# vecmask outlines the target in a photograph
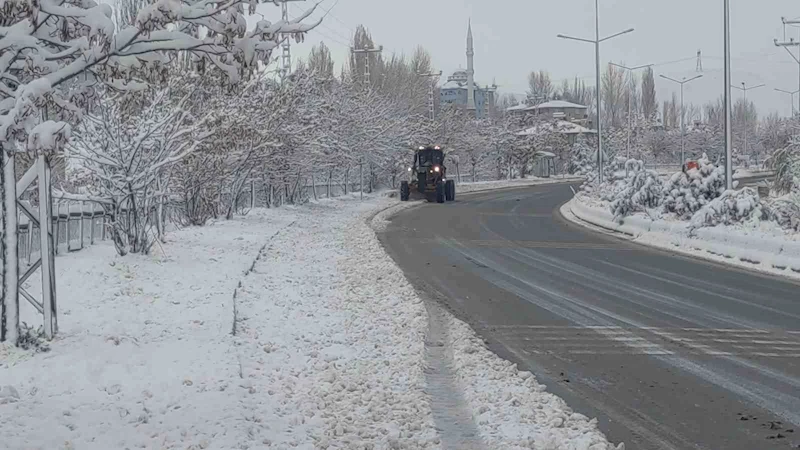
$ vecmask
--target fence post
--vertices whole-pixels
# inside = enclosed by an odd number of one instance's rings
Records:
[[[82,200],[80,203],[81,212],[80,221],[80,238],[81,242],[80,249],[83,249],[84,245],[84,221],[85,207],[86,203]]]
[[[90,245],[94,245],[95,241],[95,222],[96,208],[94,204],[92,204],[91,216],[90,221],[91,226],[90,227]]]
[[[54,251],[56,255],[59,254],[60,240],[60,232],[61,226],[60,213],[61,201],[55,201],[56,205],[55,211],[54,242]],[[44,207],[40,202],[40,208]],[[52,217],[50,218],[51,222],[52,222]]]
[[[48,163],[44,155],[40,155],[37,162],[38,166],[39,188],[40,230],[40,242],[42,289],[42,303],[44,315],[44,332],[47,339],[52,339],[57,329],[56,301],[54,263],[55,257],[53,241],[54,240],[48,225],[52,223],[52,201],[50,190]]]
[[[71,243],[70,231],[71,215],[71,204],[72,202],[68,200],[66,203],[66,210],[67,208],[66,217],[65,236],[67,247],[67,253],[72,252]]]
[[[330,198],[331,196],[331,192],[332,174],[332,170],[329,170],[329,174],[327,186],[327,198]]]
[[[6,151],[0,144],[1,157],[3,174],[4,209],[5,216],[3,219],[4,229],[3,237],[2,256],[5,263],[3,269],[3,294],[0,298],[0,309],[2,313],[0,317],[0,340],[9,340],[13,345],[17,345],[19,334],[19,266],[17,253],[18,249],[18,222],[15,162],[15,153]]]
[[[250,185],[250,209],[253,209],[255,206],[255,184],[254,180],[251,180]]]

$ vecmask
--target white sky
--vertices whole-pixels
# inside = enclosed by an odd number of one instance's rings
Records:
[[[402,1],[372,0],[324,0],[313,17],[319,17],[332,8],[323,24],[308,35],[307,42],[293,45],[293,58],[306,57],[312,45],[324,40],[331,49],[338,66],[347,57],[349,40],[357,24],[364,24],[384,51],[410,54],[418,44],[432,53],[434,66],[444,72],[442,83],[455,68],[466,66],[465,46],[467,22],[471,17],[475,42],[476,81],[483,84],[497,83],[501,92],[524,93],[527,88],[527,74],[532,70],[547,69],[555,80],[579,76],[594,85],[594,47],[590,44],[555,38],[560,33],[585,38],[594,38],[594,0],[406,0]],[[623,62],[629,66],[656,63],[655,71],[676,78],[695,75],[697,49],[702,49],[704,77],[685,85],[685,102],[703,103],[721,95],[723,43],[722,0],[601,0],[601,37],[632,27],[636,29],[633,33],[608,41],[601,46],[601,61]],[[762,115],[774,110],[786,116],[790,111],[789,96],[773,89],[798,90],[798,65],[785,50],[774,46],[773,38],[783,39],[782,15],[790,19],[800,17],[800,2],[796,0],[731,0],[732,54],[733,83],[753,85],[765,83],[766,87],[748,92],[748,97],[755,101]],[[657,77],[659,103],[667,98],[678,86]],[[280,18],[280,8],[267,3],[258,9],[272,21]],[[290,18],[312,5],[310,1],[290,2]],[[800,28],[787,27],[788,36],[800,38]],[[733,96],[740,96],[741,92],[734,89]]]

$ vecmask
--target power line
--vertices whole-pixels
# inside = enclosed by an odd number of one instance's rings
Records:
[[[330,27],[325,24],[324,19],[323,22],[319,25],[334,34],[339,38],[344,39],[342,40],[349,41],[351,37],[345,36],[338,31]],[[296,10],[298,7],[294,5],[292,5]],[[327,14],[323,15],[323,19],[327,16],[325,15]]]

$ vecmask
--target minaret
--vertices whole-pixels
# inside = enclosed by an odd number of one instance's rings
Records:
[[[475,99],[474,92],[475,94],[474,76],[473,55],[474,57],[473,38],[471,28],[471,19],[468,25],[467,44],[467,74],[468,94],[467,105],[468,109],[473,110],[475,109]]]

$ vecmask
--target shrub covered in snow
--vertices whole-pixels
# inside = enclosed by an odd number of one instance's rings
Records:
[[[712,163],[705,153],[698,161],[699,168],[692,168],[685,172],[674,173],[665,187],[663,204],[665,212],[674,213],[682,218],[687,219],[713,200],[721,196],[725,190],[725,173],[724,166],[719,166]]]
[[[770,218],[783,228],[796,231],[800,231],[800,193],[789,193],[772,201],[769,206],[769,210]]]
[[[656,172],[645,169],[643,161],[630,160],[625,163],[628,175],[625,179],[614,182],[612,192],[609,199],[611,202],[610,209],[616,220],[629,215],[634,212],[641,211],[659,206],[662,200],[663,186]]]
[[[727,190],[720,196],[710,201],[694,214],[690,224],[690,228],[698,228],[706,226],[726,225],[770,219],[767,210],[762,203],[755,189],[748,187],[739,190]]]
[[[775,152],[769,159],[769,164],[776,172],[774,187],[780,192],[800,191],[800,137],[795,136],[788,146]]]

